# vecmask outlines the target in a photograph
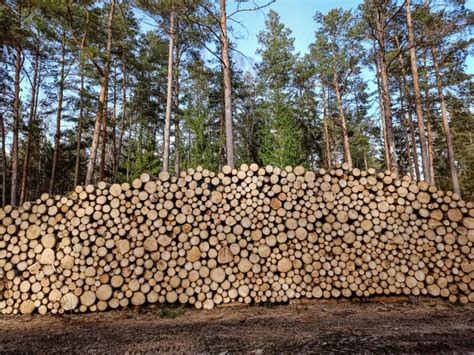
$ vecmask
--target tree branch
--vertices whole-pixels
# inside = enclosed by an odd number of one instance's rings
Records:
[[[234,12],[227,16],[227,18],[231,18],[233,16],[238,13],[256,11],[264,8],[267,7],[276,2],[276,0],[270,0],[269,2],[263,5],[257,5],[254,0],[253,3],[256,6],[253,8],[239,9],[239,5],[237,8]]]

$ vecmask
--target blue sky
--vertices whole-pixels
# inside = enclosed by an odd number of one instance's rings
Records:
[[[278,0],[268,7],[258,11],[252,12],[242,12],[235,15],[235,19],[243,24],[245,28],[231,21],[228,23],[234,28],[232,39],[237,45],[238,50],[247,56],[249,66],[257,58],[256,51],[258,45],[257,34],[264,29],[265,14],[271,9],[275,10],[280,16],[283,23],[292,30],[292,34],[295,40],[295,49],[302,54],[306,53],[309,45],[313,41],[315,29],[315,24],[313,20],[313,16],[317,11],[325,13],[334,8],[355,9],[363,1],[359,0]],[[268,0],[249,0],[241,4],[241,8],[247,8],[252,7],[252,2],[254,1],[260,5],[265,4]],[[228,15],[236,8],[237,0],[228,0]],[[474,61],[472,57],[468,59],[468,68],[470,73],[474,73]],[[467,5],[469,9],[474,9],[474,0],[468,0]]]

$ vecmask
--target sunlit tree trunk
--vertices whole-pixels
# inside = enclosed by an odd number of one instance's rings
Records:
[[[179,107],[180,77],[179,79],[180,71],[180,58],[179,37],[176,33],[175,58],[174,83],[175,87],[174,94],[175,99],[174,102],[174,115],[175,137],[175,156],[174,165],[175,175],[179,177],[180,171],[180,126]]]
[[[387,135],[385,115],[385,104],[384,106],[382,91],[380,79],[380,69],[379,62],[377,58],[377,50],[375,46],[375,41],[374,44],[374,52],[375,58],[374,58],[376,70],[376,77],[378,97],[381,119],[383,137],[384,145],[384,157],[385,165],[388,167],[390,163],[389,149]]]
[[[37,37],[37,43],[35,53],[35,58],[33,68],[33,78],[31,95],[30,104],[30,108],[28,124],[28,132],[26,140],[25,147],[22,175],[20,193],[20,204],[25,202],[27,194],[27,185],[29,173],[30,157],[31,145],[33,136],[33,132],[35,121],[35,113],[38,85],[38,76],[40,56],[40,39],[38,34]]]
[[[162,170],[167,172],[169,169],[170,136],[171,114],[172,106],[173,74],[173,62],[174,40],[174,34],[175,28],[174,24],[175,20],[175,14],[173,9],[171,10],[170,19],[169,41],[168,56],[168,62],[167,95],[166,105],[165,120],[164,134],[163,145],[163,166]]]
[[[2,141],[1,148],[2,170],[2,206],[6,205],[7,193],[7,187],[6,189],[7,181],[7,174],[6,141],[5,125],[4,120],[3,113],[0,112],[0,132]]]
[[[221,56],[223,76],[224,92],[224,106],[225,128],[226,151],[227,165],[234,167],[235,165],[234,149],[233,128],[232,105],[231,79],[229,55],[229,42],[227,32],[226,0],[220,0],[220,9],[221,49]]]
[[[460,193],[460,189],[455,160],[453,144],[448,117],[447,107],[446,105],[441,78],[436,48],[433,46],[431,46],[431,51],[433,59],[434,66],[439,99],[441,108],[442,118],[442,122],[444,133],[446,138],[448,157],[451,174],[453,189],[453,191],[459,194]]]
[[[98,108],[95,121],[91,149],[85,180],[86,185],[92,183],[96,163],[98,146],[103,112],[106,100],[106,92],[110,68],[112,45],[113,19],[115,7],[115,0],[111,0],[111,4],[107,24],[107,36],[106,59],[105,67],[102,73],[101,79]]]
[[[13,110],[13,121],[12,130],[13,136],[12,140],[11,161],[11,199],[10,201],[11,205],[16,206],[18,197],[18,187],[19,151],[19,131],[21,118],[20,107],[20,87],[22,60],[22,51],[20,39],[17,39],[15,51],[15,72],[14,87]],[[21,27],[21,1],[17,0],[17,11],[20,17],[19,20],[19,27]]]
[[[436,182],[434,168],[433,145],[432,121],[432,116],[430,110],[430,100],[429,81],[428,77],[427,54],[427,49],[425,49],[423,55],[424,69],[423,74],[424,78],[424,82],[425,98],[424,97],[425,105],[426,126],[427,138],[427,153],[428,157],[429,165],[430,176],[433,184]]]
[[[323,81],[321,81],[322,103],[323,125],[324,142],[325,146],[325,163],[327,168],[331,170],[331,152],[329,138],[329,134],[327,120],[326,98],[326,94],[325,93],[326,89]]]
[[[343,140],[343,149],[344,161],[348,164],[351,169],[352,167],[352,161],[350,149],[349,138],[345,116],[344,111],[342,98],[340,92],[338,80],[337,75],[337,69],[335,63],[336,58],[333,57],[333,84],[335,92],[337,105],[338,107],[339,119],[342,130]]]
[[[80,48],[80,58],[79,62],[80,78],[79,108],[78,125],[76,135],[76,158],[75,163],[74,182],[74,186],[79,185],[80,165],[81,146],[82,136],[84,108],[84,91],[85,75],[84,71],[85,61],[85,57],[84,48],[85,48],[88,31],[89,18],[89,12],[86,6],[84,6],[86,18],[85,29],[81,39]]]
[[[409,44],[410,50],[410,62],[412,74],[415,103],[415,109],[417,117],[418,127],[423,170],[423,174],[426,181],[432,184],[434,183],[430,174],[430,167],[427,149],[426,137],[424,121],[419,83],[416,51],[415,42],[411,12],[411,7],[410,0],[405,0],[406,14]]]
[[[414,174],[418,182],[420,179],[420,172],[418,160],[418,153],[416,140],[415,131],[413,124],[412,109],[413,104],[411,98],[406,80],[405,64],[399,43],[398,36],[395,36],[395,40],[397,48],[400,52],[398,59],[400,64],[401,72],[401,78],[403,90],[403,95],[407,100],[408,126],[411,144],[411,154],[414,165]]]
[[[114,173],[114,180],[116,180],[119,166],[120,166],[122,153],[123,141],[125,126],[127,103],[127,86],[126,69],[126,65],[123,57],[122,60],[122,101],[121,116],[120,131],[118,141],[117,156]],[[131,130],[131,125],[130,128]]]
[[[105,179],[105,171],[106,153],[107,143],[108,133],[107,135],[108,127],[108,107],[109,85],[109,80],[107,80],[105,90],[105,98],[103,107],[102,126],[101,152],[99,167],[99,180],[104,181]]]
[[[83,122],[84,108],[84,64],[81,58],[80,69],[80,84],[79,113],[77,130],[76,135],[76,158],[75,163],[74,182],[74,186],[77,186],[79,184],[80,164],[81,145],[82,137]]]
[[[117,159],[117,67],[115,64],[114,68],[113,87],[113,92],[112,121],[112,125],[111,123],[112,129],[112,177],[114,177],[114,173],[116,169]]]
[[[66,49],[65,44],[65,33],[63,33],[61,49],[60,68],[60,74],[58,98],[58,106],[56,120],[55,147],[54,147],[52,161],[52,167],[50,180],[49,191],[52,195],[54,191],[56,174],[59,152],[60,147],[61,129],[62,112],[63,106],[63,101],[65,82],[65,53]]]
[[[377,37],[379,46],[378,50],[379,56],[380,76],[382,95],[385,113],[385,122],[387,146],[389,153],[389,163],[387,168],[392,171],[398,173],[397,159],[396,157],[394,136],[393,132],[392,115],[391,100],[389,88],[388,70],[387,66],[385,42],[385,9],[378,7],[376,17]]]

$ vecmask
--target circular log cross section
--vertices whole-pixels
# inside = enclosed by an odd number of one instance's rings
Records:
[[[474,302],[474,206],[454,193],[441,191],[425,182],[413,182],[407,177],[399,177],[391,172],[362,171],[342,165],[329,170],[308,171],[301,167],[259,167],[252,163],[235,170],[227,166],[217,173],[199,167],[182,172],[178,178],[165,172],[154,178],[145,173],[131,183],[78,186],[66,196],[43,195],[36,201],[28,202],[17,208],[6,206],[0,210],[0,313],[5,314],[91,312],[157,303],[179,303],[205,309],[232,302],[248,303],[281,302],[302,298],[368,297],[378,295],[424,295],[446,298],[453,302]]]

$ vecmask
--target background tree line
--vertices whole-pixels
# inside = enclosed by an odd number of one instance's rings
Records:
[[[309,168],[329,167],[342,162],[358,168],[388,169],[459,192],[468,198],[474,195],[474,121],[472,113],[473,80],[466,70],[466,59],[470,52],[472,15],[462,0],[427,1],[399,0],[366,0],[355,10],[336,9],[314,15],[314,40],[305,56],[295,52],[291,30],[284,25],[275,11],[268,11],[264,31],[258,34],[260,59],[252,70],[244,72],[236,63],[239,53],[229,38],[239,12],[260,10],[273,2],[239,2],[230,13],[226,0],[105,0],[1,0],[0,5],[0,138],[1,204],[19,204],[39,197],[42,192],[65,193],[76,185],[103,180],[110,182],[128,181],[145,171],[155,175],[162,169],[178,175],[181,170],[200,165],[214,171],[223,166],[254,162],[281,166],[302,164]]]

